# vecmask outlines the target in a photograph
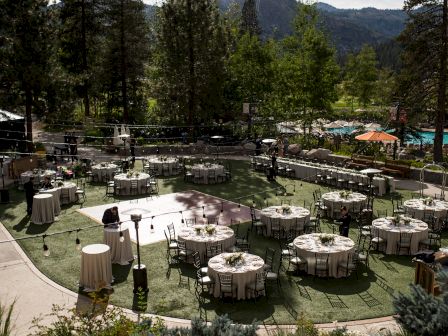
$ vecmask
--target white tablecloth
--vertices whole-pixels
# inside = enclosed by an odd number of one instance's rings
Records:
[[[123,265],[126,265],[134,259],[130,237],[128,228],[105,228],[103,236],[103,242],[110,247],[111,262]],[[123,242],[120,242],[120,230],[123,235]]]
[[[144,194],[146,190],[146,185],[149,183],[150,175],[145,173],[141,173],[140,172],[138,176],[127,177],[127,174],[123,173],[121,174],[115,175],[114,180],[117,185],[121,188],[120,190],[120,194],[123,195],[130,195],[131,193],[131,181],[137,181],[137,194]]]
[[[263,272],[264,261],[261,257],[254,255],[245,253],[243,254],[244,262],[240,265],[233,266],[226,264],[225,258],[233,253],[223,253],[210,259],[208,263],[208,274],[215,282],[213,295],[216,297],[221,297],[218,273],[232,274],[233,276],[234,297],[238,299],[243,299],[250,298],[252,292],[246,290],[247,285],[255,281],[257,272]]]
[[[167,158],[162,160],[160,157],[153,157],[148,159],[148,163],[150,167],[156,171],[158,175],[162,175],[163,172],[165,176],[169,176],[174,175],[176,171],[175,168],[179,161],[175,158]]]
[[[305,223],[309,222],[310,216],[310,211],[307,209],[302,207],[292,206],[289,207],[291,212],[287,214],[283,214],[282,210],[282,206],[271,206],[261,210],[260,215],[260,219],[266,226],[266,231],[268,236],[271,236],[271,218],[279,218],[281,228],[287,231],[293,227],[297,224],[299,230],[303,231]]]
[[[209,184],[209,175],[211,171],[215,171],[215,176],[217,177],[224,174],[224,166],[216,164],[207,165],[205,164],[194,164],[192,168],[192,174],[195,176],[201,176],[200,183],[207,184]]]
[[[109,163],[105,164],[98,164],[91,167],[92,171],[92,175],[93,174],[96,181],[105,182],[107,179],[112,181],[114,173],[117,169],[117,165]]]
[[[410,253],[413,254],[417,252],[420,241],[428,238],[428,225],[422,221],[417,219],[412,219],[409,225],[400,224],[400,226],[392,225],[392,218],[388,217],[389,218],[380,218],[376,219],[371,223],[374,227],[379,229],[379,236],[384,239],[386,239],[386,254],[396,254],[397,250],[397,243],[400,239],[400,232],[412,232],[412,238],[411,242]],[[407,252],[403,250],[402,253]]]
[[[93,244],[86,246],[82,249],[80,279],[79,285],[88,291],[99,290],[110,286],[113,281],[112,272],[112,268],[110,250],[109,246],[104,244]]]
[[[206,248],[207,244],[211,244],[216,243],[222,244],[223,251],[224,251],[235,245],[235,240],[234,231],[230,228],[225,226],[217,225],[208,225],[215,228],[215,233],[210,235],[204,231],[206,225],[196,225],[193,227],[185,227],[179,232],[178,236],[178,240],[186,242],[186,248],[190,250],[199,252],[200,257],[202,262],[206,260]],[[197,228],[201,230],[200,234],[197,234],[196,229]]]
[[[355,244],[354,241],[349,238],[337,235],[331,235],[335,237],[333,245],[323,245],[318,237],[329,234],[314,233],[312,234],[303,235],[296,238],[293,243],[299,256],[303,258],[307,261],[307,273],[315,275],[315,254],[322,255],[329,255],[328,259],[329,275],[331,277],[340,277],[346,274],[338,274],[338,265],[339,263],[347,260],[348,256],[354,249]]]
[[[346,180],[352,180],[359,183],[360,181],[366,185],[369,185],[370,180],[368,176],[362,174],[355,170],[337,167],[339,168],[328,165],[297,160],[291,160],[279,159],[277,162],[278,166],[289,167],[295,170],[296,177],[302,179],[309,179],[306,181],[313,182],[316,180],[316,175],[320,174],[330,176],[337,178],[342,178]],[[379,195],[381,196],[387,193],[387,185],[389,185],[389,191],[391,192],[395,191],[395,180],[391,177],[382,175],[380,176],[375,176],[372,182],[374,186],[378,188]],[[255,162],[271,164],[271,158],[260,156],[254,158]]]
[[[324,205],[328,207],[327,216],[333,219],[333,213],[339,212],[341,206],[346,206],[350,213],[358,213],[366,206],[367,196],[363,195],[364,194],[354,192],[349,194],[347,197],[342,197],[339,191],[335,191],[333,192],[326,193],[321,196],[324,203]]]
[[[425,214],[431,214],[437,218],[440,223],[447,216],[448,208],[448,202],[440,200],[433,200],[433,203],[430,205],[425,205],[423,202],[424,199],[412,199],[404,202],[403,206],[406,212],[407,213],[415,218],[423,220],[425,218]]]
[[[38,194],[33,197],[33,203],[31,221],[35,224],[46,224],[53,223],[55,219],[55,211],[54,213],[55,208],[52,194]]]
[[[58,215],[60,211],[60,204],[69,204],[77,201],[77,197],[76,193],[77,187],[75,183],[69,182],[64,182],[62,186],[50,189],[44,190],[40,190],[40,193],[48,193],[54,195],[55,210],[55,214]],[[66,197],[63,197],[65,193]]]
[[[34,183],[35,185],[39,185],[43,182],[45,177],[50,177],[50,179],[54,179],[56,175],[56,172],[51,170],[40,170],[35,174],[31,171],[27,171],[21,174],[20,176],[21,180],[21,184],[28,182],[30,177],[34,176]]]

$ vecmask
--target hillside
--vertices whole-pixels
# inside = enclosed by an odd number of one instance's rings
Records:
[[[398,35],[404,29],[406,18],[406,14],[400,10],[380,10],[373,8],[366,8],[358,10],[354,9],[339,9],[324,3],[318,3],[317,6],[321,16],[323,28],[329,35],[340,54],[344,54],[350,51],[357,50],[364,44],[378,45],[389,41]],[[296,0],[260,0],[258,4],[259,6],[259,18],[263,31],[264,36],[272,36],[279,38],[291,34],[292,30],[291,23],[297,11],[297,4]],[[241,7],[245,0],[219,0],[219,4],[222,10],[227,8],[231,2],[236,1]]]

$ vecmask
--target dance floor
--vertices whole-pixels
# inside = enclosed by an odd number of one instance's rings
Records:
[[[244,222],[250,221],[250,208],[242,205],[238,209],[238,204],[206,194],[191,190],[182,192],[142,198],[133,200],[79,209],[80,213],[100,223],[105,210],[114,206],[118,207],[120,219],[123,222],[122,227],[128,227],[130,231],[131,240],[136,242],[136,234],[134,224],[130,220],[130,215],[137,212],[142,214],[142,220],[139,224],[139,239],[141,245],[149,244],[160,241],[165,240],[164,231],[169,224],[173,223],[178,233],[183,224],[181,223],[182,217],[187,218],[196,217],[197,223],[201,224],[207,221],[207,217],[219,217],[219,224],[226,225],[230,225],[231,219],[235,221]],[[149,229],[153,223],[154,230]],[[224,211],[221,216],[221,210],[222,206]],[[202,218],[205,212],[206,219]]]

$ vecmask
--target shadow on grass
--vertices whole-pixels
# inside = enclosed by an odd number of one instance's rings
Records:
[[[114,276],[114,284],[118,284],[129,281],[129,277],[131,269],[132,269],[133,263],[126,265],[112,264],[112,272]]]

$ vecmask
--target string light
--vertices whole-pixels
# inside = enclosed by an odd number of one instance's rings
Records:
[[[256,203],[255,200],[252,200],[252,207],[255,208],[256,207]]]
[[[49,248],[46,244],[45,241],[45,237],[46,239],[47,235],[44,235],[42,236],[43,240],[43,254],[45,257],[49,257],[50,256],[50,252]]]
[[[154,231],[154,228],[153,222],[154,216],[151,217],[150,232],[153,233],[154,233],[155,229]]]
[[[202,206],[203,212],[203,216],[201,216],[205,219],[206,218],[205,211],[205,206]]]
[[[82,247],[78,234],[80,230],[81,229],[77,229],[76,231],[76,235],[75,246],[77,251],[80,251]]]
[[[240,212],[241,210],[241,205],[242,204],[238,203],[237,211]]]
[[[221,202],[221,207],[220,216],[222,217],[223,216],[224,208],[224,204],[225,203]]]

